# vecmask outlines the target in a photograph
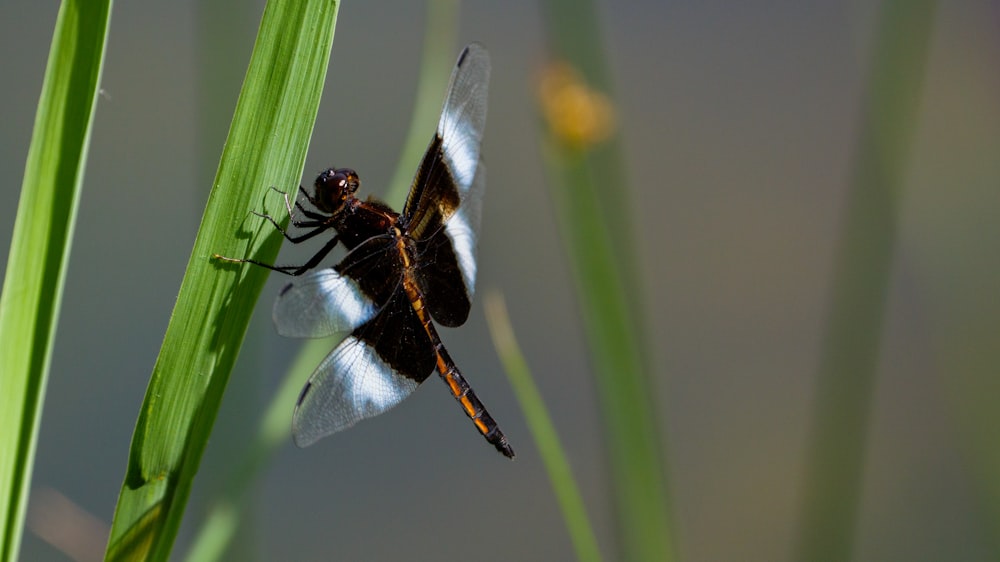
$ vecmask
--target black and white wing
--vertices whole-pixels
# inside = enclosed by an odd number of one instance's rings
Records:
[[[481,45],[472,43],[462,51],[451,78],[437,129],[416,174],[402,216],[411,237],[417,241],[420,254],[429,258],[422,262],[419,278],[432,317],[442,325],[451,327],[463,324],[469,313],[476,275],[476,249],[482,200],[485,189],[485,169],[481,162],[481,145],[486,121],[489,79],[491,67],[488,53]]]
[[[299,398],[293,416],[293,439],[298,446],[305,447],[324,437],[348,428],[362,420],[376,416],[392,408],[409,395],[434,371],[435,349],[408,300],[405,291],[397,291],[384,309],[341,342],[321,363],[310,377]]]

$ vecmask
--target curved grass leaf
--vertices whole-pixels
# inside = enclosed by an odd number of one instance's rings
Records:
[[[583,562],[599,562],[602,558],[581,495],[555,427],[513,333],[504,300],[500,293],[491,290],[483,297],[487,321],[494,344],[535,441],[567,526],[577,559]]]
[[[212,260],[213,254],[273,261],[282,238],[269,224],[250,213],[263,210],[275,216],[285,216],[284,203],[268,186],[298,186],[325,78],[339,3],[328,0],[268,1],[220,164],[194,247],[138,419],[106,555],[107,560],[164,560],[168,558],[199,464],[256,301],[266,278],[266,271]]]
[[[42,407],[69,254],[102,69],[111,8],[111,0],[65,0],[59,10],[29,150],[0,303],[0,500],[5,504],[0,514],[0,560],[8,561],[17,559]]]
[[[259,422],[253,443],[241,455],[226,467],[224,484],[220,487],[209,508],[207,518],[199,528],[197,536],[185,558],[190,562],[206,562],[224,559],[239,528],[247,502],[247,492],[262,469],[280,447],[288,442],[290,436],[292,407],[301,391],[302,381],[336,344],[335,338],[321,338],[307,341],[290,368],[280,387],[271,400]]]

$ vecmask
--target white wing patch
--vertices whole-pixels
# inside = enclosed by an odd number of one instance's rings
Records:
[[[350,335],[330,353],[311,376],[296,407],[293,417],[293,439],[298,446],[305,447],[328,435],[347,429],[362,420],[376,416],[395,406],[414,391],[420,383],[397,373],[381,360],[370,346]]]
[[[473,183],[480,158],[480,148],[487,116],[488,86],[491,67],[488,52],[480,45],[473,43],[466,47],[452,75],[437,131],[442,141],[442,150],[459,190],[464,193]]]
[[[321,337],[351,331],[373,317],[378,310],[351,278],[340,274],[331,268],[311,272],[292,282],[282,290],[275,302],[273,313],[273,320],[279,334],[289,337]]]

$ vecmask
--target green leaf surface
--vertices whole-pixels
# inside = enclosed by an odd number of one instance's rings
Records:
[[[0,495],[6,507],[0,513],[0,561],[17,560],[43,402],[74,227],[100,81],[111,8],[111,0],[65,0],[59,10],[28,155],[0,303]]]
[[[273,261],[280,246],[281,236],[271,225],[250,212],[263,211],[280,218],[287,215],[282,197],[268,188],[298,186],[326,74],[339,3],[326,0],[268,1],[215,181],[134,432],[126,473],[117,505],[106,560],[167,560],[180,524],[189,493],[257,299],[267,276],[266,270],[213,260],[213,254]]]

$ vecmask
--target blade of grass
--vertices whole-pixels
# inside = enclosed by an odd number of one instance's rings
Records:
[[[208,194],[219,163],[219,148],[224,144],[232,119],[246,67],[232,62],[244,60],[257,32],[262,5],[255,2],[232,2],[228,0],[200,0],[193,13],[195,22],[194,48],[199,54],[195,57],[196,75],[196,124],[197,181]],[[249,454],[256,436],[246,430],[254,426],[245,419],[245,412],[260,412],[259,384],[241,384],[227,387],[225,401],[213,429],[212,446],[206,453],[179,536],[185,536],[185,529],[195,529],[199,537],[208,532],[217,537],[219,527],[211,524],[226,518],[209,517],[206,510],[216,494],[230,487],[229,478],[234,470],[231,459]],[[251,323],[234,370],[238,379],[262,381],[270,379],[259,368],[268,347],[260,345],[274,333],[270,326],[258,321]],[[235,528],[237,535],[226,538],[225,545],[232,545],[227,554],[230,560],[255,561],[258,545],[254,538],[253,529]],[[211,491],[212,498],[199,497],[198,488]],[[213,458],[228,460],[214,463]],[[186,540],[189,553],[192,542]],[[257,313],[256,318],[267,315]]]
[[[276,216],[286,215],[281,197],[269,197],[269,185],[293,191],[300,178],[328,64],[339,3],[326,0],[268,1],[214,184],[136,426],[126,472],[113,523],[106,560],[167,560],[174,541],[195,475],[256,300],[266,278],[266,271],[213,261],[211,255],[249,256],[266,261],[274,260],[282,237],[266,222],[249,213],[263,209]]]
[[[577,560],[596,562],[602,558],[577,485],[555,428],[514,335],[503,298],[498,292],[490,291],[484,297],[486,318],[494,344],[511,384],[514,389],[545,466],[573,544]]]
[[[543,155],[560,230],[569,256],[594,367],[616,500],[619,559],[668,561],[673,558],[673,543],[658,421],[651,398],[651,370],[644,330],[643,310],[629,210],[630,191],[619,139],[610,133],[610,124],[579,130],[580,124],[610,121],[610,79],[604,61],[601,32],[593,1],[546,0],[542,5],[550,46],[558,60],[568,62],[568,70],[554,70],[545,76],[545,82],[560,84],[551,90],[543,84],[542,103],[552,128],[542,141]],[[609,196],[607,178],[613,178],[614,193]]]
[[[111,9],[111,0],[64,0],[58,14],[28,155],[0,304],[0,496],[5,506],[0,515],[0,561],[17,560],[42,408],[60,306],[102,70]]]
[[[279,447],[286,443],[290,437],[292,408],[300,392],[304,379],[334,346],[330,338],[309,340],[291,366],[278,391],[274,396],[259,424],[254,443],[241,458],[232,463],[224,486],[210,508],[208,518],[199,529],[198,534],[186,558],[190,562],[204,562],[222,559],[238,529],[247,498],[246,491],[261,469]]]
[[[863,106],[863,124],[853,182],[849,188],[844,225],[835,265],[835,275],[816,391],[816,412],[809,441],[795,559],[814,561],[850,560],[860,496],[868,422],[878,362],[882,327],[906,161],[914,135],[935,5],[933,1],[888,0],[882,8],[867,96]]]
[[[289,437],[291,409],[306,377],[333,347],[328,339],[307,341],[284,377],[280,389],[273,397],[256,435],[254,444],[241,459],[233,464],[226,485],[209,508],[206,522],[200,528],[186,559],[192,562],[204,562],[220,559],[235,535],[245,508],[245,491],[273,453]],[[456,38],[458,5],[457,0],[431,0],[428,4],[427,24],[414,113],[402,154],[385,199],[398,205],[404,200],[420,158],[436,126],[443,89],[452,70]]]

